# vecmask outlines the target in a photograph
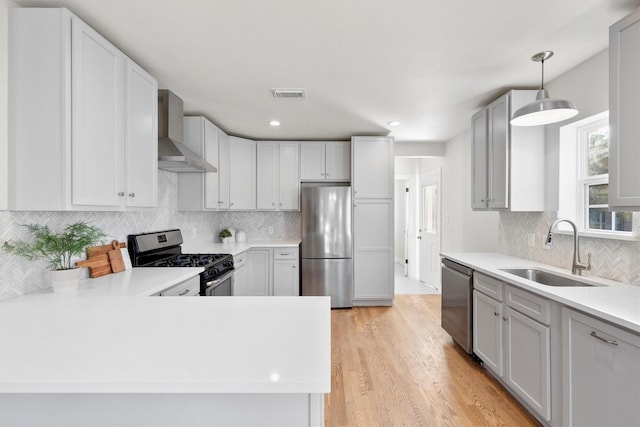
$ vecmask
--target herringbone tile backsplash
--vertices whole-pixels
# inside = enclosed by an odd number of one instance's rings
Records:
[[[159,193],[158,209],[145,212],[14,212],[0,211],[0,245],[8,239],[26,240],[30,239],[30,233],[19,224],[37,223],[49,225],[52,230],[58,230],[69,224],[83,220],[102,228],[108,236],[105,243],[114,239],[125,241],[128,234],[178,228],[182,230],[185,244],[194,244],[218,241],[217,235],[220,227],[232,227],[245,231],[249,240],[294,239],[300,236],[300,213],[293,212],[177,212],[177,175],[169,172],[159,171],[158,183]],[[0,250],[0,300],[11,298],[49,287],[48,270],[46,263],[39,261],[28,261]],[[268,234],[268,226],[273,226],[274,234]],[[86,268],[83,273],[87,276]]]
[[[564,234],[554,234],[554,244],[547,250],[542,247],[550,225],[556,218],[556,214],[548,212],[542,213],[522,213],[500,212],[500,252],[513,256],[532,260],[567,269],[571,268],[573,252],[573,236]],[[596,238],[580,237],[580,251],[582,260],[586,262],[588,252],[592,254],[592,270],[586,274],[618,281],[629,284],[640,286],[640,242]],[[527,233],[535,233],[535,247],[529,247],[527,243]],[[640,214],[634,214],[634,231],[640,231]]]

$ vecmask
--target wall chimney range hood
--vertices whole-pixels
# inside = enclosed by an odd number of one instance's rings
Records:
[[[183,143],[183,102],[179,97],[169,90],[158,90],[158,168],[172,172],[181,173],[189,173],[217,172],[217,168],[206,161],[199,155]]]

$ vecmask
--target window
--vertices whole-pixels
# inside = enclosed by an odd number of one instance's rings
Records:
[[[583,232],[591,235],[614,236],[631,236],[633,231],[632,224],[632,212],[610,212],[608,205],[608,184],[609,136],[608,111],[562,127],[560,131],[560,203],[559,216],[572,218]]]

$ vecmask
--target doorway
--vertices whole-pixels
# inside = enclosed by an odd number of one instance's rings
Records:
[[[409,212],[409,181],[403,178],[395,179],[395,192],[394,196],[396,201],[394,205],[395,212],[394,213],[394,263],[398,265],[402,268],[404,277],[408,277],[408,242]]]
[[[441,193],[440,189],[441,185],[441,168],[421,175],[420,184],[420,222],[418,238],[420,242],[419,247],[419,275],[420,281],[434,288],[440,289],[441,279],[440,261],[441,237]]]

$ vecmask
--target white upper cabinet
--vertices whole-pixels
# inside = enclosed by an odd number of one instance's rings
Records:
[[[225,133],[220,130],[218,135],[219,155],[218,178],[218,187],[219,209],[229,209],[230,199],[230,189],[229,184],[230,174],[229,169],[230,147],[230,137]]]
[[[299,144],[284,142],[257,142],[257,149],[257,210],[299,210]]]
[[[472,138],[472,209],[507,209],[511,211],[544,211],[545,157],[544,126],[528,127],[516,127],[509,124],[512,113],[526,104],[534,100],[537,92],[533,90],[511,90],[474,115],[471,122]]]
[[[610,80],[609,99],[610,109],[609,121],[610,129],[609,184],[609,206],[617,210],[636,211],[640,210],[640,154],[640,145],[637,141],[640,137],[640,82],[640,9],[610,27],[610,46],[609,50],[610,66],[609,72]]]
[[[118,206],[124,190],[120,174],[115,173],[121,165],[122,114],[123,78],[122,68],[123,57],[118,49],[77,18],[72,16],[72,65],[71,69],[72,81],[72,139],[72,203],[77,206],[88,205]]]
[[[257,157],[256,173],[257,181],[257,210],[277,210],[279,202],[278,175],[278,144],[271,142],[259,142],[256,147]]]
[[[228,209],[228,179],[226,192],[224,190],[221,178],[224,172],[228,177],[228,137],[227,139],[226,164],[222,160],[223,155],[222,143],[224,132],[203,116],[188,116],[183,118],[184,144],[200,155],[208,162],[217,168],[217,172],[195,173],[178,173],[178,211],[198,211],[223,209],[222,193],[227,195],[226,204]]]
[[[12,8],[9,12],[9,108],[10,114],[9,143],[9,207],[13,210],[114,210],[154,208],[157,204],[157,84],[155,79],[135,64],[114,46],[66,9]]]
[[[350,181],[351,177],[351,147],[349,142],[327,142],[325,145],[325,180],[332,181]]]
[[[302,142],[300,145],[300,180],[312,182],[315,181],[350,181],[351,177],[350,165],[351,163],[351,147],[349,142]]]
[[[472,131],[472,186],[472,209],[483,209],[487,207],[488,191],[488,153],[487,130],[487,110],[483,109],[476,113],[472,118],[471,133]]]
[[[393,171],[394,162],[393,149],[393,139],[385,137],[355,137],[352,139],[353,161],[353,194],[354,198],[382,198],[384,199],[393,197],[393,184],[394,180]]]
[[[129,59],[125,61],[126,111],[125,132],[126,186],[126,203],[128,207],[156,207],[158,194],[157,183],[158,166],[157,161],[158,156],[157,117],[157,93],[158,89],[156,80],[139,66]]]
[[[229,165],[229,178],[230,210],[256,210],[256,142],[251,140],[230,136]]]

